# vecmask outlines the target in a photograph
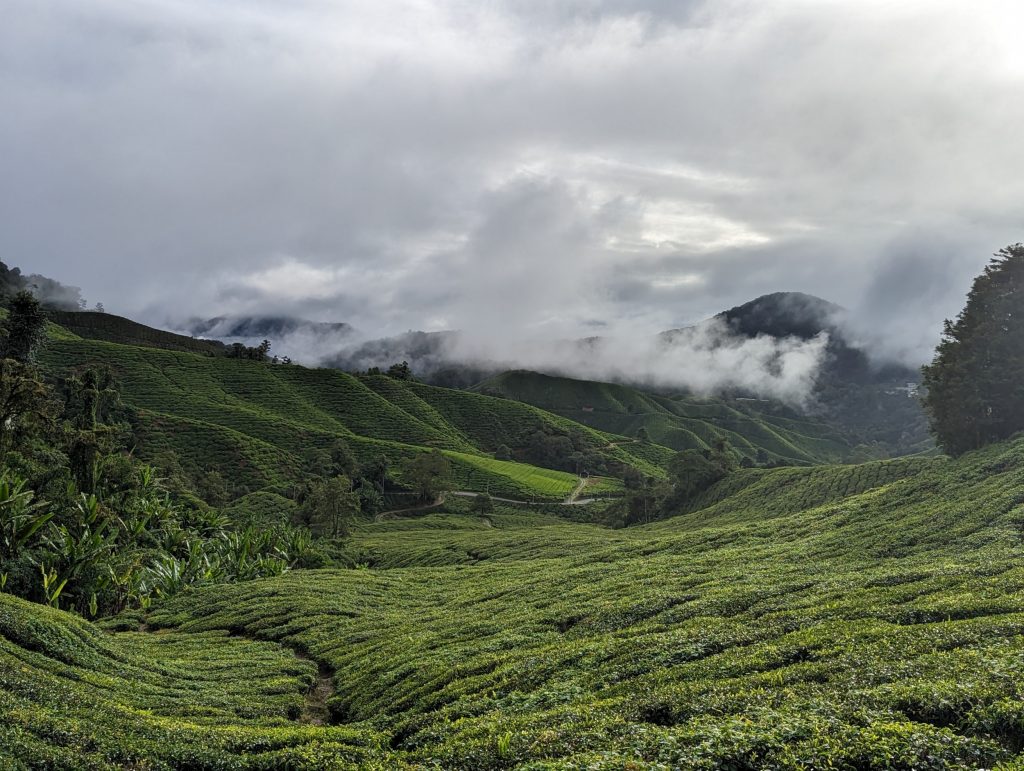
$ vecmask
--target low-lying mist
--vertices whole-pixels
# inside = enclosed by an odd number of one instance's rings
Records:
[[[825,331],[812,338],[738,335],[719,317],[691,327],[658,335],[610,334],[578,340],[554,340],[496,339],[490,335],[476,335],[471,331],[426,333],[418,332],[377,340],[342,338],[332,347],[323,337],[292,333],[275,342],[274,350],[301,363],[359,371],[375,367],[385,369],[395,362],[408,361],[415,375],[428,378],[460,366],[486,375],[517,368],[580,379],[628,383],[658,388],[677,388],[708,396],[728,391],[775,400],[799,407],[807,406],[828,351],[829,335]]]

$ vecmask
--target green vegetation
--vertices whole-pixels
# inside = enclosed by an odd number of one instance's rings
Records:
[[[469,476],[473,483],[469,489],[479,490],[486,489],[487,480],[496,477],[506,479],[518,489],[522,494],[543,499],[563,499],[576,487],[578,481],[576,476],[565,472],[537,467],[522,463],[496,460],[492,458],[448,452],[446,456],[482,472],[479,477]],[[491,492],[497,494],[502,488],[492,488]]]
[[[223,357],[95,340],[44,323],[35,299],[19,294],[4,321],[0,394],[0,768],[139,769],[750,769],[1024,769],[1024,436],[950,458],[907,458],[852,465],[798,465],[859,452],[820,424],[768,408],[642,394],[632,390],[515,372],[491,382],[499,397],[431,387],[412,381],[407,368],[358,376],[271,363],[268,344]],[[637,418],[631,439],[601,427]],[[679,453],[658,443],[687,433]],[[555,412],[506,398],[517,391]],[[587,427],[568,419],[577,410],[596,419]]]
[[[707,505],[652,525],[616,531],[513,509],[499,503],[483,518],[461,500],[447,513],[359,525],[347,546],[373,569],[296,571],[273,578],[191,591],[157,603],[145,618],[151,632],[102,633],[87,623],[39,606],[5,600],[0,667],[4,679],[2,759],[11,767],[48,757],[91,759],[94,764],[250,768],[427,768],[872,768],[937,769],[1012,768],[1023,741],[1024,638],[1021,482],[1024,477],[1024,439],[960,458],[889,461],[864,466],[739,470],[704,493]],[[284,650],[302,651],[333,677],[334,688],[324,706],[330,728],[304,724],[297,696],[314,671]],[[153,663],[141,683],[171,673],[189,685],[162,708],[148,686],[128,688],[135,656]],[[242,654],[256,644],[265,667],[240,682],[225,661]],[[164,635],[179,646],[172,657],[160,646]],[[135,630],[137,616],[113,624]]]
[[[631,445],[615,446],[616,437],[586,428],[529,405],[379,376],[356,377],[338,371],[269,364],[88,340],[51,338],[40,359],[52,373],[98,365],[111,368],[120,384],[123,402],[138,413],[133,423],[139,457],[153,461],[173,452],[190,478],[197,479],[208,469],[229,469],[232,498],[262,489],[283,491],[302,481],[307,472],[309,451],[331,447],[340,438],[348,443],[361,464],[383,455],[399,468],[429,449],[441,450],[453,465],[452,475],[458,487],[526,500],[538,497],[561,499],[573,489],[575,474],[533,470],[521,462],[495,462],[493,454],[502,444],[511,448],[514,459],[521,461],[535,436],[561,437],[574,453],[583,448],[592,462],[601,464],[596,473],[614,473],[628,465],[659,476],[672,451],[652,444],[635,453]]]
[[[741,455],[767,463],[803,464],[842,461],[851,455],[853,448],[845,437],[823,423],[801,415],[776,403],[754,400],[703,399],[690,396],[665,396],[642,392],[626,386],[558,377],[523,371],[506,372],[477,386],[480,392],[512,399],[533,405],[599,430],[640,440],[634,444],[619,444],[620,448],[632,454],[644,452],[642,441],[649,441],[678,451],[710,449],[716,441],[724,439]]]
[[[929,413],[932,429],[944,450],[955,455],[1004,439],[1024,429],[1024,317],[1021,313],[1021,295],[1024,291],[1024,244],[1015,244],[1000,250],[973,284],[965,307],[955,322],[946,321],[943,338],[932,364],[924,368],[925,406]]]
[[[80,338],[194,353],[209,356],[222,356],[226,354],[226,346],[217,341],[196,338],[155,329],[117,315],[92,311],[67,311],[53,310],[48,313],[51,322],[65,329]]]

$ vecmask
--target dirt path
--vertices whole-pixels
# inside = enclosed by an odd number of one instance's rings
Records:
[[[293,649],[297,658],[314,662],[318,668],[318,675],[306,693],[304,707],[298,719],[299,722],[310,725],[321,726],[330,724],[330,713],[328,702],[335,692],[333,670],[322,662],[315,661],[303,653]]]
[[[609,442],[606,446],[606,448],[616,448],[625,444],[631,444],[639,442],[641,440],[633,438],[634,439],[626,439]]]
[[[570,494],[564,502],[565,505],[573,505],[583,491],[589,484],[589,478],[585,477],[580,477],[579,482],[575,489]]]
[[[550,500],[538,501],[529,501],[512,499],[496,496],[491,496],[492,501],[512,504],[520,506],[571,505],[585,505],[601,499],[593,497],[583,498],[579,497],[584,490],[597,479],[592,477],[585,478],[581,477],[576,487],[564,501],[554,501]],[[436,502],[399,509],[385,511],[374,514],[374,521],[378,522],[398,518],[398,515],[415,512],[425,512],[441,507],[444,503],[447,495],[458,497],[473,498],[480,496],[479,492],[461,491],[448,491],[439,495]]]
[[[382,521],[396,518],[396,515],[404,513],[423,511],[427,511],[442,506],[445,500],[445,493],[441,493],[433,503],[423,504],[405,508],[386,511],[377,513],[374,517],[374,521]]]

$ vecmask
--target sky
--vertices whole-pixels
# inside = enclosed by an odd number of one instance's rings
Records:
[[[76,285],[110,311],[168,326],[193,316],[283,314],[350,323],[368,335],[457,328],[496,339],[582,336],[675,328],[772,291],[804,291],[847,306],[866,333],[909,360],[925,360],[944,319],[958,313],[972,278],[999,247],[1024,239],[1024,50],[1018,39],[1024,8],[1014,1],[717,0],[4,0],[0,59],[0,260]]]

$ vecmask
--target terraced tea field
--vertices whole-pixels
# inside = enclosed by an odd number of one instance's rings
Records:
[[[334,370],[281,366],[77,338],[65,333],[56,333],[43,353],[43,362],[55,371],[95,364],[110,366],[118,375],[125,403],[139,410],[138,451],[146,459],[169,450],[196,468],[214,467],[229,470],[233,481],[254,490],[285,490],[302,477],[305,452],[329,446],[337,437],[345,440],[363,463],[383,454],[397,465],[427,450],[441,450],[452,462],[457,487],[525,500],[563,500],[577,484],[575,475],[493,459],[493,452],[503,444],[519,448],[532,432],[578,432],[611,461],[626,463],[653,475],[664,475],[663,465],[672,454],[669,449],[650,445],[639,452],[612,444],[616,437],[588,429],[534,407],[507,400],[393,380],[382,376],[356,377]]]
[[[476,387],[483,393],[496,394],[530,404],[602,431],[632,437],[641,429],[646,430],[651,441],[675,450],[710,448],[716,440],[725,439],[736,449],[752,458],[763,452],[769,459],[798,464],[838,462],[849,456],[852,449],[847,439],[825,424],[772,403],[687,397],[670,397],[643,392],[627,386],[560,377],[525,371],[511,371],[497,376]]]
[[[310,571],[184,593],[151,609],[144,620],[132,615],[105,624],[113,633],[56,611],[2,598],[0,620],[0,767],[274,768],[632,769],[1020,769],[1024,732],[1024,439],[960,458],[757,472],[709,491],[707,505],[646,527],[612,530],[500,505],[483,518],[461,501],[450,511],[360,525],[347,546],[361,569]],[[303,694],[320,669],[334,687]],[[254,660],[250,676],[240,679],[236,661]]]
[[[523,494],[549,499],[561,499],[569,495],[577,487],[578,479],[575,475],[555,470],[540,468],[527,464],[496,460],[491,458],[453,453],[445,453],[448,457],[480,469],[491,475],[503,477],[519,487]]]

